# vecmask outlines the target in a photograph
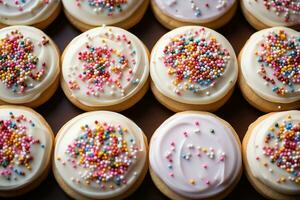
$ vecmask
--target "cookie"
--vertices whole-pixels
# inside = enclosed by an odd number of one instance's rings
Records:
[[[55,177],[59,184],[66,193],[73,198],[81,200],[96,199],[124,199],[136,190],[142,182],[147,172],[148,168],[147,153],[148,149],[147,140],[141,129],[132,121],[120,114],[106,111],[96,111],[83,114],[76,117],[71,120],[63,126],[56,137],[56,142],[54,154],[53,171]]]
[[[246,19],[254,28],[258,30],[279,26],[285,26],[294,28],[299,29],[300,27],[300,4],[299,0],[245,0],[241,0],[241,7],[244,15]]]
[[[300,67],[299,63],[300,53],[300,33],[292,29],[281,27],[273,27],[275,28],[265,29],[254,33],[246,43],[239,55],[240,72],[239,83],[241,90],[245,98],[251,105],[264,112],[278,111],[296,109],[300,107]]]
[[[60,0],[0,0],[0,28],[11,25],[27,25],[34,26],[41,29],[44,29],[52,23],[56,18],[59,14],[61,9],[61,4]]]
[[[184,0],[151,0],[151,5],[156,18],[163,25],[169,29],[179,28],[178,27],[190,25],[199,25],[215,29],[219,28],[227,23],[231,20],[235,13],[237,8],[237,0],[214,0],[206,1]]]
[[[108,110],[119,111],[124,110],[132,106],[141,99],[149,88],[149,54],[147,49],[143,43],[134,35],[123,29],[115,27],[99,27],[86,32],[72,40],[65,50],[62,57],[62,74],[61,83],[63,90],[68,98],[73,104],[82,109],[87,111],[96,110]]]
[[[213,30],[204,27],[196,26],[188,26],[175,29],[166,34],[157,42],[152,51],[150,62],[150,73],[152,81],[151,88],[158,101],[171,110],[175,111],[194,110],[214,111],[221,107],[230,97],[234,89],[238,74],[238,66],[235,53],[229,42],[221,35]]]
[[[0,197],[8,197],[19,196],[32,190],[41,184],[41,183],[47,176],[51,166],[51,160],[54,137],[52,130],[43,117],[30,108],[19,106],[0,106],[0,184]]]
[[[128,29],[139,23],[146,11],[150,0],[62,0],[64,8],[65,15],[74,26],[80,30],[84,32],[84,31],[104,25],[114,26],[123,28]]]
[[[245,167],[245,171],[248,179],[255,189],[266,198],[277,200],[294,200],[299,199],[300,191],[300,157],[300,139],[300,111],[293,110],[295,111],[289,111],[270,113],[262,116],[249,126],[248,130],[243,140],[243,159]]]
[[[42,31],[33,27],[27,26],[12,26],[0,29],[0,104],[19,104],[31,107],[37,107],[48,101],[55,92],[59,84],[60,63],[59,55],[59,51],[55,43]]]
[[[150,168],[150,172],[152,179],[159,190],[169,198],[178,200],[189,199],[201,199],[212,200],[225,198],[233,189],[240,179],[242,172],[242,163],[240,142],[238,137],[233,128],[225,121],[210,113],[193,111],[186,111],[174,115],[166,120],[154,133],[151,139],[149,151]]]

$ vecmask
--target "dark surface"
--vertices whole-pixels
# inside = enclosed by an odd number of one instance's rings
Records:
[[[151,92],[150,90],[138,104],[122,113],[133,120],[137,125],[141,127],[146,134],[149,141],[152,134],[161,123],[174,113],[158,103]],[[238,88],[237,88],[230,99],[216,114],[230,123],[235,129],[241,139],[242,139],[250,123],[263,114],[249,105],[243,98]],[[64,124],[72,118],[84,112],[71,104],[64,95],[60,88],[49,102],[37,109],[46,119],[53,129],[56,134]],[[224,27],[218,30],[222,34],[232,43],[237,55],[251,34],[256,31],[247,23],[239,10],[232,21]],[[150,50],[159,38],[168,30],[158,23],[149,9],[145,16],[140,23],[130,30],[142,40]],[[68,43],[76,36],[80,34],[67,20],[63,14],[45,31],[58,45],[62,52]],[[42,199],[57,200],[70,199],[63,191],[56,182],[52,173],[46,179],[38,188],[24,196],[14,199],[31,199],[29,200]],[[148,173],[140,188],[131,196],[127,199],[147,199],[151,200],[168,199],[155,187]],[[252,187],[244,175],[235,190],[225,199],[231,199],[255,200],[264,199]]]

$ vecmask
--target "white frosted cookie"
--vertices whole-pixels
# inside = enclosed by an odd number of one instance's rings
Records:
[[[147,172],[148,167],[147,160],[147,140],[141,129],[132,121],[120,114],[106,111],[97,111],[83,114],[76,117],[63,126],[56,138],[56,142],[53,167],[55,177],[60,185],[65,191],[70,196],[77,199],[122,199],[126,197],[136,190],[142,182]]]
[[[264,28],[278,26],[293,26],[300,25],[300,1],[298,0],[246,0],[242,0],[241,2],[244,13],[249,22],[249,18],[247,18],[247,12],[257,21],[263,24]],[[255,25],[258,22],[251,22]],[[257,28],[260,29],[262,28]]]
[[[292,111],[278,112],[267,114],[257,119],[249,128],[243,142],[243,150],[245,166],[248,178],[257,191],[261,193],[268,198],[282,200],[287,199],[294,200],[299,199],[300,189],[300,157],[300,111]]]
[[[166,34],[157,42],[152,51],[150,65],[150,72],[153,83],[154,94],[163,104],[173,110],[185,110],[194,109],[215,110],[224,104],[229,97],[233,89],[237,79],[238,71],[237,59],[234,51],[229,42],[220,34],[210,29],[198,26],[188,26],[175,29]],[[175,107],[174,102],[177,104]]]
[[[44,28],[50,24],[58,15],[60,10],[60,0],[0,0],[0,23],[2,26],[9,25],[31,25],[35,26],[39,28]]]
[[[263,111],[272,111],[298,108],[300,104],[300,65],[299,61],[300,55],[300,33],[292,29],[281,27],[268,28],[255,33],[252,35],[245,45],[240,54],[240,59],[241,77],[240,83],[243,93],[254,106]],[[247,96],[253,96],[253,93],[259,97],[254,100]],[[245,86],[250,87],[251,92],[244,88]]]
[[[5,197],[17,196],[27,192],[35,188],[42,182],[47,175],[50,168],[51,156],[54,137],[51,129],[45,120],[37,113],[29,108],[16,106],[0,106],[0,184],[0,196]]]
[[[212,114],[203,112],[188,111],[175,114],[164,122],[155,132],[151,139],[149,152],[150,166],[150,173],[153,180],[157,187],[167,196],[171,199],[224,199],[230,192],[238,182],[241,176],[242,166],[240,143],[238,136],[229,124]]]
[[[207,1],[187,0],[151,0],[152,7],[155,15],[162,24],[168,28],[172,29],[177,27],[189,25],[193,24],[196,25],[200,25],[216,29],[222,26],[228,22],[232,18],[235,13],[237,6],[237,0],[211,0]]]
[[[83,31],[103,25],[111,25],[120,27],[128,29],[140,21],[146,10],[148,5],[149,0],[62,0],[64,7],[65,12],[70,21],[78,28]]]
[[[134,35],[123,29],[115,27],[99,27],[86,32],[72,40],[63,53],[62,70],[62,83],[64,91],[70,100],[79,107],[85,110],[105,109],[112,110],[123,110],[133,105],[144,95],[148,88],[149,66],[148,50],[142,42]]]
[[[59,52],[54,42],[42,31],[33,27],[25,26],[12,26],[0,29],[0,104],[21,104],[33,107],[39,106],[50,98],[57,88],[60,69],[59,63]]]

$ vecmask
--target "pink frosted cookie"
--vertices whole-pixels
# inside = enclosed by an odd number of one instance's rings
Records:
[[[239,180],[242,172],[242,167],[240,143],[239,139],[233,128],[226,122],[212,114],[203,112],[189,111],[175,114],[164,122],[154,133],[151,140],[149,153],[151,177],[158,188],[167,196],[172,199],[221,199],[230,193]]]
[[[200,25],[212,28],[218,28],[224,25],[232,18],[235,13],[237,5],[237,1],[233,0],[205,0],[201,1],[193,0],[151,0],[152,7],[155,15],[160,22],[167,28],[172,29],[177,27],[189,25],[193,24],[196,25]]]

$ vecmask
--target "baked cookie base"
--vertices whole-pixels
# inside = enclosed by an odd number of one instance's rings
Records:
[[[171,199],[182,200],[193,200],[180,195],[173,191],[158,177],[150,165],[149,169],[151,178],[158,189],[166,196]],[[219,200],[223,199],[230,194],[238,183],[242,175],[243,170],[241,166],[238,176],[231,186],[221,193],[216,196],[205,198],[205,200]],[[197,111],[186,111],[188,112],[184,112],[184,114],[189,113],[199,113],[209,115],[217,118],[223,124],[231,130],[234,135],[235,139],[241,147],[241,143],[237,134],[235,131],[229,123],[213,114],[205,112]]]
[[[61,9],[61,3],[59,3],[59,4],[52,14],[46,19],[40,22],[33,24],[28,24],[28,26],[33,26],[40,29],[45,29],[57,18],[60,13]],[[0,23],[0,28],[3,28],[9,26],[11,25],[7,24]],[[19,25],[21,25],[20,23]]]
[[[0,197],[4,197],[6,198],[11,197],[15,197],[20,196],[33,190],[39,186],[47,177],[49,173],[51,168],[51,164],[53,153],[54,134],[50,126],[49,125],[42,116],[33,110],[29,108],[21,106],[17,106],[3,105],[5,106],[0,106],[0,108],[15,108],[17,107],[28,111],[32,113],[36,116],[37,116],[40,121],[47,127],[48,131],[51,135],[52,139],[51,148],[51,155],[49,155],[47,161],[44,163],[43,168],[44,166],[43,173],[33,181],[27,184],[23,187],[18,188],[20,189],[12,190],[0,191]]]
[[[291,110],[296,109],[300,107],[300,100],[295,102],[289,103],[281,103],[271,102],[264,99],[254,92],[246,82],[246,81],[241,71],[241,60],[242,50],[239,55],[238,57],[239,67],[239,86],[242,93],[244,97],[248,102],[251,105],[259,110],[263,112],[271,112],[278,111]]]
[[[127,30],[128,29],[129,29],[140,22],[144,15],[148,7],[149,1],[150,0],[144,0],[144,4],[143,2],[140,7],[128,18],[120,22],[113,24],[100,24],[97,26],[87,24],[81,21],[73,16],[65,9],[64,8],[64,12],[71,24],[81,31],[84,32],[90,29],[98,27],[104,25],[114,26],[122,28]]]
[[[169,29],[173,29],[178,27],[192,25],[199,25],[207,27],[213,29],[217,29],[223,26],[229,22],[233,17],[237,9],[238,5],[238,1],[222,16],[211,22],[205,23],[199,23],[185,22],[177,20],[163,13],[153,0],[151,0],[151,6],[154,14],[157,20],[164,26]]]
[[[244,16],[250,25],[256,29],[256,30],[260,30],[268,28],[270,28],[272,27],[265,24],[261,21],[258,19],[248,11],[245,7],[243,0],[242,0],[240,4],[241,4],[241,8]],[[295,26],[291,26],[289,27],[295,29],[300,30],[300,25],[296,25]]]
[[[152,92],[157,100],[163,105],[174,112],[179,112],[184,111],[191,110],[208,111],[213,112],[217,110],[225,104],[229,99],[232,95],[234,91],[234,85],[232,88],[224,97],[217,101],[209,104],[188,104],[179,102],[172,99],[164,95],[158,90],[153,81],[150,83]]]
[[[64,191],[64,192],[72,198],[78,200],[91,200],[91,198],[85,196],[72,189],[72,188],[68,186],[66,182],[62,179],[57,170],[55,164],[55,158],[53,158],[52,170],[55,178],[59,185]],[[139,188],[143,181],[148,171],[148,165],[149,167],[148,160],[149,160],[147,156],[146,161],[144,167],[140,175],[137,179],[135,183],[133,184],[131,188],[130,188],[121,195],[117,196],[113,198],[108,198],[104,200],[117,200],[124,199],[129,196],[133,193]],[[144,133],[144,139],[147,153],[149,148],[148,145],[147,138]],[[61,132],[59,132],[56,137],[57,138],[59,134],[64,134]],[[56,140],[55,138],[55,142],[56,144]],[[146,154],[148,157],[148,153]]]
[[[254,122],[250,125],[244,137],[242,144],[242,155],[245,172],[247,178],[256,191],[266,198],[268,199],[281,200],[299,200],[299,195],[288,195],[280,193],[274,190],[263,183],[257,178],[253,175],[250,169],[247,158],[247,147],[252,130],[261,122],[269,117],[275,113],[269,113],[260,117]]]

